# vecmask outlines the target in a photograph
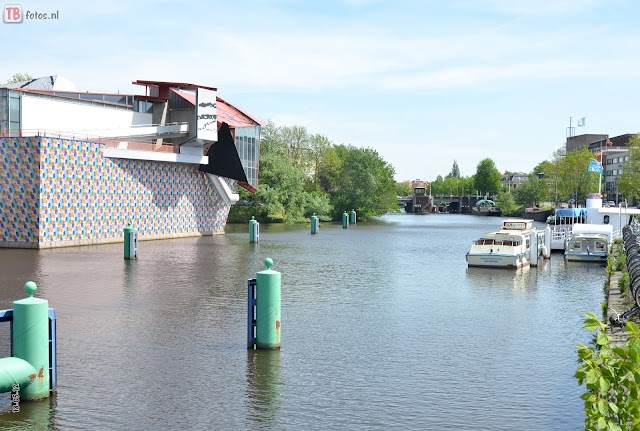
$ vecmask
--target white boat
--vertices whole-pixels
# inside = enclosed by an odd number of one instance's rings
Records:
[[[549,218],[547,222],[551,229],[551,250],[558,250],[565,251],[568,238],[570,237],[573,225],[577,223],[582,223],[598,225],[611,225],[613,230],[613,239],[621,236],[622,228],[640,217],[640,209],[636,208],[628,208],[625,206],[611,208],[602,206],[602,199],[600,194],[594,193],[588,195],[586,208],[558,208],[555,212],[555,216]]]
[[[612,224],[585,224],[579,223],[573,225],[572,231],[565,248],[565,256],[568,261],[579,261],[606,262],[608,256],[610,252],[614,238],[614,232]]]
[[[469,267],[509,268],[515,269],[524,267],[530,265],[531,241],[531,236],[533,231],[538,236],[538,231],[533,230],[533,220],[525,220],[509,219],[503,221],[501,229],[498,231],[488,233],[473,242],[468,253],[466,255],[466,259]],[[539,254],[539,248],[534,252]]]
[[[567,239],[571,234],[572,226],[577,223],[584,223],[587,219],[587,208],[556,208],[554,216],[548,218],[547,221],[551,229],[551,251],[556,250],[564,251]]]

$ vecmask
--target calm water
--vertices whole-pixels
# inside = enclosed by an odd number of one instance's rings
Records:
[[[248,226],[229,226],[225,236],[146,242],[141,243],[139,261],[123,261],[121,244],[37,251],[0,249],[0,309],[11,308],[11,301],[24,297],[22,286],[31,278],[39,284],[38,296],[48,299],[58,314],[58,393],[52,400],[21,404],[21,413],[10,413],[9,394],[0,394],[0,428],[14,430],[60,429],[107,430],[264,429],[579,430],[583,421],[581,390],[573,376],[576,366],[575,343],[590,341],[590,334],[582,329],[582,311],[597,311],[603,298],[604,268],[596,264],[566,263],[559,254],[537,268],[515,271],[467,268],[464,256],[473,238],[498,227],[501,219],[458,215],[400,215],[384,216],[380,221],[344,230],[324,223],[318,236],[311,236],[305,226],[261,226],[261,243],[248,245]],[[274,269],[282,272],[282,350],[274,352],[246,351],[246,280],[263,268],[264,257],[274,258]],[[8,356],[8,324],[1,326],[0,357]]]

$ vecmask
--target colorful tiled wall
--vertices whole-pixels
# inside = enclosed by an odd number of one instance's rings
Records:
[[[40,184],[39,167],[39,142],[33,138],[0,138],[0,241],[27,243],[37,243],[39,233],[38,214],[39,206],[38,195]]]
[[[23,183],[29,179],[19,177],[20,185],[27,193],[12,191],[4,200],[14,207],[29,208],[31,219],[38,208],[36,220],[18,220],[15,225],[31,223],[32,229],[26,234],[16,235],[14,226],[0,225],[0,241],[26,241],[37,241],[40,245],[65,241],[121,239],[123,227],[130,221],[142,237],[154,235],[183,235],[224,231],[229,209],[205,175],[199,172],[196,165],[135,160],[103,158],[101,144],[83,141],[39,137],[22,139],[0,138],[0,148],[20,147],[14,159],[16,166],[10,174],[15,178],[15,171],[24,171],[36,176],[35,187],[28,188]]]

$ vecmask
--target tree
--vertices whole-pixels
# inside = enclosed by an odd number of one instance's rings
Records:
[[[413,191],[413,190],[411,186],[411,181],[405,181],[403,182],[398,182],[396,183],[395,192],[397,196],[407,196],[412,195]]]
[[[520,215],[518,210],[520,209],[516,204],[514,200],[513,194],[508,191],[503,190],[498,193],[495,203],[501,210],[503,215]]]
[[[533,168],[532,173],[537,175],[539,174],[543,174],[543,176],[548,176],[552,169],[553,164],[546,160],[541,162],[538,165]]]
[[[449,176],[455,178],[459,178],[460,176],[460,171],[458,166],[457,161],[454,160],[451,172],[450,172]]]
[[[279,128],[269,121],[262,131],[260,163],[260,185],[256,194],[247,196],[243,192],[243,198],[250,204],[245,206],[239,205],[233,206],[229,215],[230,220],[245,220],[253,214],[260,220],[289,223],[303,222],[314,212],[323,219],[328,219],[331,209],[328,196],[320,191],[316,192],[305,190],[308,177],[305,168],[296,160],[290,157],[290,145],[292,133],[291,128]]]
[[[618,178],[618,190],[628,199],[632,199],[636,200],[640,198],[640,133],[632,137],[629,142],[629,160],[624,163],[622,173]]]
[[[515,190],[514,195],[515,202],[522,205],[539,206],[539,203],[546,200],[548,196],[548,185],[546,180],[540,178],[534,174],[530,174],[525,182]]]
[[[7,84],[11,83],[15,83],[19,82],[26,81],[33,79],[28,73],[23,73],[25,74],[19,73],[15,73],[7,82]]]
[[[334,208],[334,219],[339,220],[343,212],[354,208],[358,214],[359,218],[365,220],[371,217],[398,210],[398,204],[395,192],[394,168],[382,159],[376,151],[370,148],[359,148],[351,146],[340,145],[335,147],[336,152],[342,163],[339,175],[334,181],[330,195],[332,204]]]
[[[481,160],[477,166],[475,177],[475,188],[482,194],[494,195],[500,191],[502,175],[497,169],[493,160],[489,158]]]
[[[342,170],[343,161],[338,154],[335,145],[326,150],[319,161],[318,172],[316,180],[316,186],[324,192],[328,193],[335,192],[338,186],[340,174]]]
[[[586,194],[598,191],[599,173],[588,172],[589,161],[595,157],[588,148],[584,147],[570,152],[563,158],[555,161],[555,177],[558,181],[557,186],[559,195],[567,199],[574,197],[577,203],[586,201]]]
[[[311,163],[310,154],[310,138],[306,128],[301,126],[292,126],[288,127],[280,127],[280,134],[288,149],[289,156],[296,165],[306,170],[308,169]]]
[[[317,134],[309,137],[309,155],[311,163],[310,167],[313,173],[313,179],[314,185],[318,186],[318,173],[324,156],[327,151],[331,148],[332,144],[330,140],[324,136]]]

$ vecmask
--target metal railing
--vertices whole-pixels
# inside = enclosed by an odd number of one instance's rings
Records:
[[[124,138],[107,138],[80,132],[69,132],[45,129],[21,129],[18,133],[14,132],[10,132],[6,129],[0,129],[0,137],[40,137],[75,140],[86,141],[102,144],[107,148],[136,150],[143,151],[174,153],[179,153],[179,147],[174,145],[164,143],[160,145],[148,141],[132,140]],[[147,127],[150,125],[137,125],[131,127]],[[182,123],[172,123],[166,125],[180,124]]]

